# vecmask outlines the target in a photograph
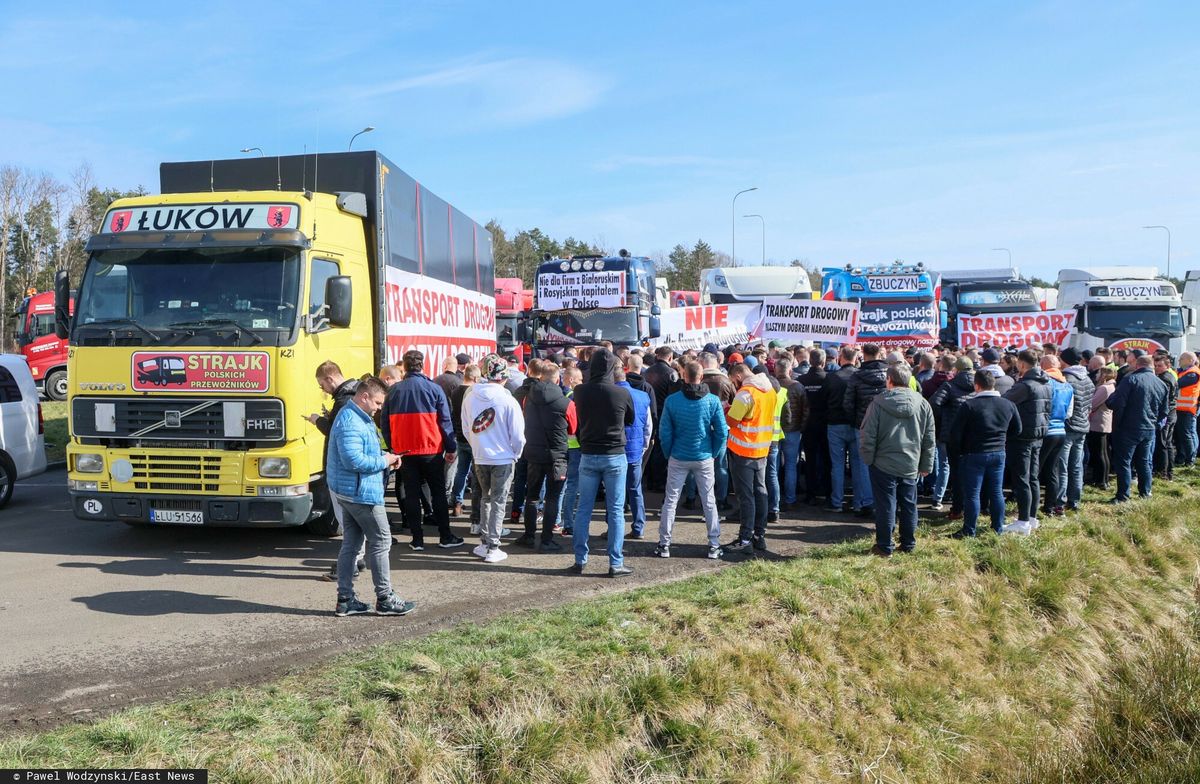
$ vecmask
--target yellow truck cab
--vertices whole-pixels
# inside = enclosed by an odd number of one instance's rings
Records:
[[[75,513],[79,518],[153,525],[302,526],[321,536],[337,532],[324,482],[324,437],[306,417],[331,404],[315,381],[315,368],[327,359],[339,363],[347,379],[374,372],[412,347],[426,351],[428,367],[461,350],[476,356],[494,349],[495,331],[490,234],[428,191],[374,151],[328,155],[162,164],[162,195],[123,199],[111,205],[100,230],[88,243],[89,256],[71,322],[59,306],[56,327],[70,336],[68,481]],[[61,272],[55,290],[65,297],[71,285]],[[422,209],[439,213],[432,222],[422,218]]]

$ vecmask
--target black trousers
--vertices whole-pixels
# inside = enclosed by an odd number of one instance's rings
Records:
[[[1089,483],[1098,487],[1107,488],[1110,478],[1111,464],[1109,450],[1109,433],[1090,431],[1086,437],[1086,443],[1089,456],[1088,475]]]
[[[531,462],[527,463],[527,490],[524,508],[524,522],[526,535],[532,536],[536,533],[537,503],[544,482],[545,486],[542,533],[542,543],[553,540],[553,529],[558,518],[562,491],[566,478],[567,464],[566,460],[551,463]]]
[[[1017,507],[1018,521],[1028,521],[1036,515],[1040,499],[1040,487],[1039,480],[1041,440],[1009,439],[1006,451],[1006,463],[1010,468],[1013,494]]]
[[[1168,419],[1167,424],[1163,427],[1158,428],[1153,456],[1153,471],[1167,479],[1173,478],[1173,467],[1175,456],[1175,420]]]
[[[1043,440],[1039,458],[1039,468],[1038,477],[1041,485],[1045,487],[1045,512],[1058,505],[1060,499],[1065,498],[1067,477],[1064,469],[1066,457],[1062,453],[1066,446],[1065,435],[1048,435]]]
[[[662,451],[661,445],[658,438],[656,429],[652,446],[646,457],[643,468],[646,489],[655,492],[662,492],[665,488],[668,461]],[[657,423],[661,420],[661,416],[655,423],[657,429]]]
[[[804,431],[802,439],[802,449],[804,456],[805,480],[805,492],[808,499],[813,499],[818,497],[829,498],[831,491],[831,472],[827,428],[823,425],[816,428],[809,428]]]
[[[449,514],[446,494],[445,461],[441,454],[429,455],[407,455],[402,458],[400,476],[404,490],[404,518],[409,527],[413,542],[419,544],[424,542],[421,508],[422,484],[428,485],[433,516],[443,542],[453,536],[449,522]]]

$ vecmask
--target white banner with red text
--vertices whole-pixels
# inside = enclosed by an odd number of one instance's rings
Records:
[[[1075,327],[1076,310],[1056,310],[1041,312],[986,314],[976,316],[962,315],[958,317],[959,346],[964,349],[981,347],[985,343],[995,347],[1011,347],[1024,348],[1049,342],[1064,345]]]
[[[441,364],[446,357],[466,352],[475,362],[496,349],[495,298],[448,283],[407,272],[388,266],[385,290],[387,349],[387,362],[394,364],[399,363],[404,353],[414,349],[423,352],[425,372],[432,377],[441,372]]]
[[[669,309],[663,312],[661,318],[661,336],[651,341],[654,346],[665,345],[681,350],[693,349],[699,350],[711,342],[721,348],[729,345],[748,341],[759,319],[760,309],[758,303],[695,306]]]

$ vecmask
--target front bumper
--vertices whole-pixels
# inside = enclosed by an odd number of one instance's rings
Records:
[[[161,526],[188,527],[291,527],[302,526],[308,521],[313,505],[312,493],[301,496],[274,498],[266,497],[206,496],[200,497],[162,494],[137,494],[70,490],[74,514],[78,519],[101,521],[117,520]],[[202,513],[202,523],[164,523],[151,520],[151,508],[179,511],[181,500],[187,500],[189,506]]]

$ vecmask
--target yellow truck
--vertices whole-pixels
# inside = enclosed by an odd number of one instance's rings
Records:
[[[89,255],[72,317],[69,312],[71,283],[61,271],[56,280],[56,332],[70,339],[68,481],[75,515],[86,520],[118,520],[132,524],[255,527],[305,526],[313,534],[332,535],[336,529],[324,480],[324,438],[306,417],[329,403],[315,382],[314,369],[325,360],[337,361],[348,378],[373,372],[415,348],[423,351],[430,370],[458,352],[477,358],[495,348],[494,275],[490,233],[414,180],[377,152],[167,163],[160,166],[161,194],[115,201],[87,247]]]

